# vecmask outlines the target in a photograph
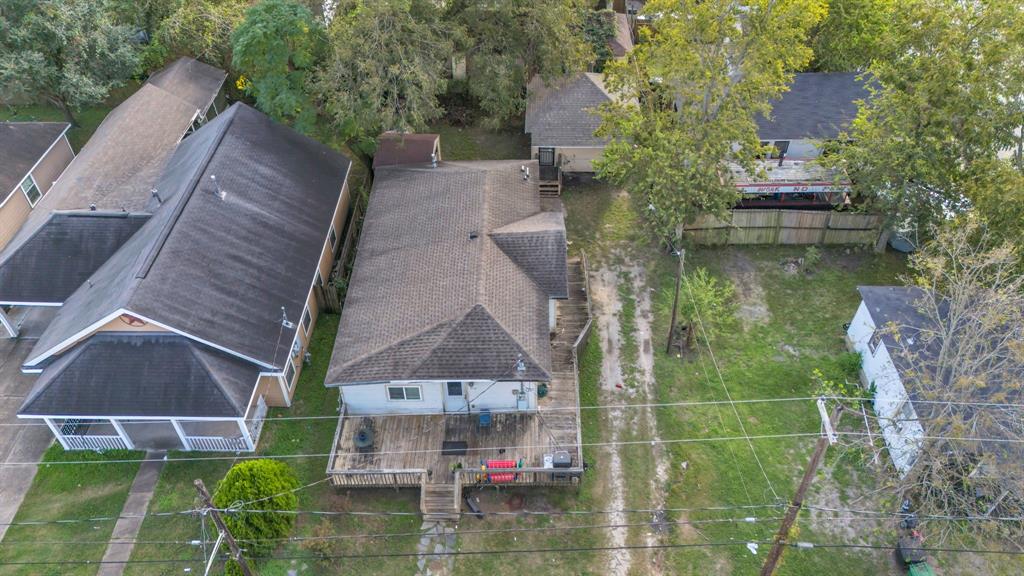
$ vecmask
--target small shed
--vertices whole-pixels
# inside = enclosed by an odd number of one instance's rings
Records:
[[[374,156],[373,165],[374,169],[385,166],[437,162],[441,161],[440,136],[436,134],[426,134],[391,132],[385,132],[378,137],[378,147]]]

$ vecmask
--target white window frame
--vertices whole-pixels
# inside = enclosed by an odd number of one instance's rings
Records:
[[[297,379],[297,375],[298,371],[294,363],[289,359],[288,364],[282,376],[285,381],[287,390],[290,392],[294,387],[295,380]],[[292,375],[289,378],[289,368]]]
[[[423,402],[422,386],[418,385],[410,385],[398,384],[392,385],[390,384],[385,386],[387,401],[392,402]],[[402,390],[402,398],[393,398],[391,392],[393,389]],[[408,392],[411,388],[417,391],[418,398],[408,398]]]
[[[311,314],[308,304],[304,309],[303,314],[300,320],[301,325],[304,333],[307,337],[310,335],[312,323]]]
[[[34,208],[37,203],[41,200],[43,193],[31,173],[19,183],[19,188],[26,198],[30,206]],[[25,182],[31,182],[29,189],[34,188],[38,194],[38,196],[35,201],[32,200],[25,187]]]

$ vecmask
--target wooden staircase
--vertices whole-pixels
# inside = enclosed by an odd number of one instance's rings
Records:
[[[562,173],[559,167],[555,166],[541,166],[539,178],[539,194],[541,198],[559,198],[561,193],[562,185]]]
[[[424,483],[421,487],[421,510],[425,521],[439,521],[458,520],[461,508],[461,492],[459,484],[434,484]]]

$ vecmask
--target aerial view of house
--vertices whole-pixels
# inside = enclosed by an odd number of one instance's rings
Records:
[[[770,0],[738,3],[697,0],[167,0],[36,0],[0,3],[0,576],[326,576],[330,575],[903,576],[1024,575],[1024,0]]]
[[[343,408],[335,448],[328,470],[335,485],[423,486],[425,511],[452,513],[461,485],[486,481],[487,469],[514,469],[518,482],[540,484],[574,481],[582,471],[577,408],[578,392],[568,349],[579,334],[580,299],[587,299],[567,259],[565,228],[562,212],[542,210],[535,161],[413,163],[381,167],[377,171],[326,384],[340,389]],[[445,506],[435,511],[428,506],[428,496],[442,494]]]

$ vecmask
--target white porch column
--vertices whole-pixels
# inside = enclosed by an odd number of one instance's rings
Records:
[[[50,429],[58,441],[65,450],[69,449],[68,445],[63,435],[54,423],[51,418],[43,418],[43,419]]]
[[[18,335],[18,331],[17,327],[3,309],[4,308],[0,307],[0,323],[8,334],[10,338],[16,338]]]
[[[176,431],[183,445],[185,451],[189,451],[193,450],[182,428],[179,423],[176,419],[169,420]]]
[[[122,426],[117,420],[113,419],[108,419],[117,432],[121,439],[124,443],[128,450],[134,449],[134,445],[130,438],[125,431]]]
[[[237,422],[243,437],[246,441],[249,451],[254,451],[255,447],[254,441],[247,427],[244,419],[238,419]]]

